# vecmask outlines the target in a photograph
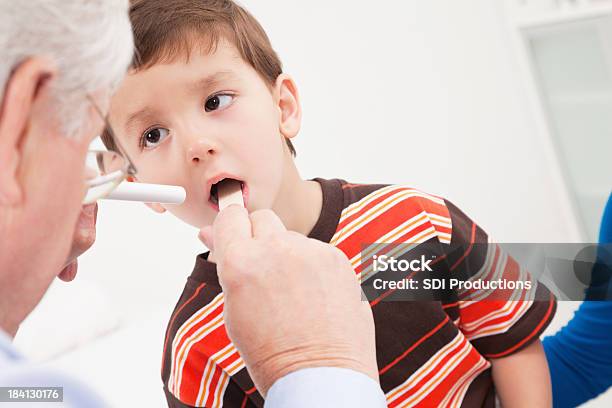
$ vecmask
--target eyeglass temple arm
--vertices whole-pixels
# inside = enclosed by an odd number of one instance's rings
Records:
[[[128,167],[127,171],[128,175],[132,176],[137,174],[137,169],[129,156],[127,152],[115,134],[106,115],[104,115],[100,108],[95,102],[92,97],[88,93],[87,97],[94,108],[102,120],[103,120],[106,131],[109,133],[113,141],[120,151],[121,154],[125,157],[128,162]]]

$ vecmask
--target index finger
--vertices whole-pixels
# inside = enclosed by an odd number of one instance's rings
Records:
[[[219,212],[213,224],[213,241],[217,259],[223,259],[223,255],[228,245],[236,240],[244,239],[252,237],[251,228],[251,224],[247,210],[239,205],[231,205]]]

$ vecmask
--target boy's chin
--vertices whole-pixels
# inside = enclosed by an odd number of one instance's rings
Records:
[[[201,208],[197,210],[187,212],[180,209],[173,209],[169,208],[168,210],[173,216],[177,218],[181,221],[195,228],[199,229],[205,226],[213,224],[217,213],[210,208]]]

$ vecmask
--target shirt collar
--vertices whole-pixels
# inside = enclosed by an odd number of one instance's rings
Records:
[[[17,350],[13,345],[11,337],[0,328],[0,365],[10,362],[17,361],[23,359],[23,357]]]

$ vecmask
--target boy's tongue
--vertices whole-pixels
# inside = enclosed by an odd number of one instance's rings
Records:
[[[231,179],[227,179],[222,181],[218,185],[217,190],[219,205],[219,211],[221,211],[227,207],[232,204],[237,204],[244,207],[244,203],[242,191],[240,182],[236,180]]]

